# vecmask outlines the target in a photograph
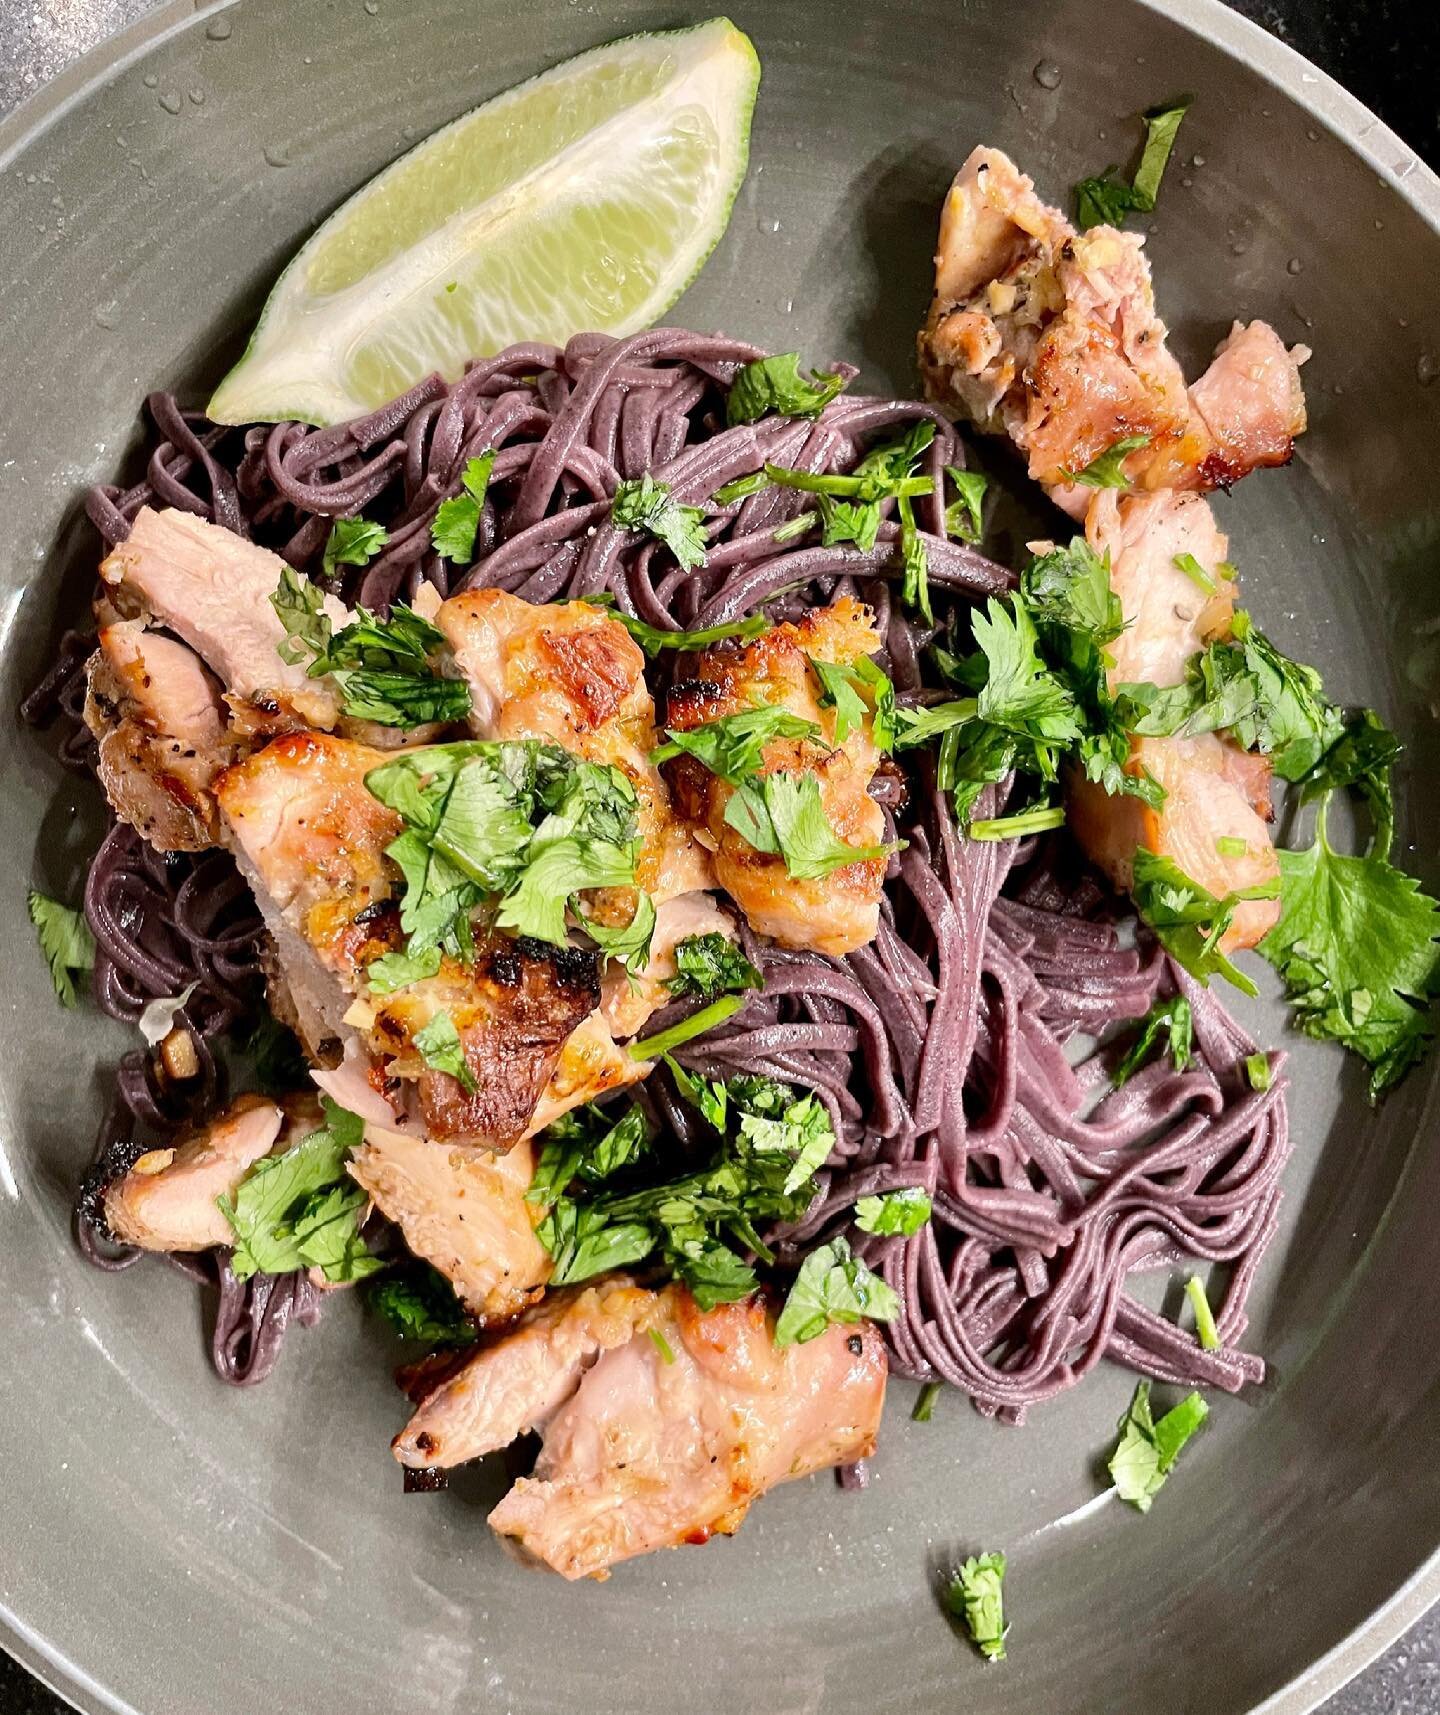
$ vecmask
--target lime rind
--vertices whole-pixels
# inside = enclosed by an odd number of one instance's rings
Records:
[[[698,274],[725,230],[748,164],[750,124],[761,72],[752,42],[725,18],[683,30],[640,34],[606,44],[524,82],[452,122],[382,171],[326,221],[292,260],[272,290],[244,355],[215,391],[208,414],[222,422],[301,420],[325,425],[371,410],[434,370],[455,380],[467,361],[524,338],[562,342],[583,327],[621,335],[657,321]],[[516,115],[541,111],[558,90],[572,116],[566,146],[543,158],[530,146],[531,168],[505,186],[477,172],[478,194],[465,197],[464,145]],[[598,122],[575,129],[576,90],[584,91]],[[438,186],[444,200],[424,209],[424,190]],[[610,91],[583,88],[609,76]],[[616,90],[639,97],[604,103]]]

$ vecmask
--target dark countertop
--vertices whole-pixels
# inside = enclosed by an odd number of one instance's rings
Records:
[[[1289,43],[1351,90],[1434,166],[1440,167],[1440,105],[1435,91],[1440,72],[1440,8],[1431,0],[1230,0],[1237,9]],[[93,45],[144,14],[156,0],[84,0],[80,5],[53,0],[22,8],[17,0],[0,3],[0,114],[4,114]],[[1440,1610],[1439,1606],[1324,1706],[1323,1715],[1433,1715],[1440,1710]],[[5,1715],[65,1715],[66,1706],[0,1651],[0,1711]]]

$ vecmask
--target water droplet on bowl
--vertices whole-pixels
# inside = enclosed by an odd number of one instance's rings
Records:
[[[364,0],[363,9],[367,15],[372,16],[378,15],[380,9],[379,0]]]
[[[173,90],[165,90],[158,96],[159,106],[166,112],[172,115],[177,115],[181,110],[183,103],[179,91]]]
[[[205,33],[207,38],[213,41],[221,41],[228,40],[232,33],[232,25],[229,19],[224,17],[219,17],[214,19],[207,25]]]
[[[202,106],[205,100],[205,92],[203,87],[196,86],[189,89],[188,94],[188,98],[191,103],[196,106]]]
[[[1194,181],[1192,177],[1186,176],[1181,179],[1182,188],[1188,189],[1193,187]]]
[[[1200,168],[1206,164],[1206,158],[1198,153],[1194,153],[1191,158],[1191,167]]]
[[[153,73],[146,73],[142,79],[143,83],[146,88],[153,89],[157,87],[159,82],[158,75]]]
[[[1039,86],[1048,90],[1056,90],[1060,85],[1063,78],[1062,68],[1052,60],[1042,60],[1033,68],[1032,77]]]
[[[1286,265],[1288,273],[1292,275],[1298,275],[1302,270],[1303,265],[1301,259],[1297,257],[1293,257],[1288,260]]]
[[[1421,386],[1427,387],[1433,385],[1440,373],[1440,363],[1432,352],[1424,352],[1418,358],[1416,364],[1416,379]]]
[[[110,300],[95,307],[93,314],[96,324],[103,329],[110,330],[116,326],[118,321],[118,302]]]
[[[266,146],[263,151],[263,157],[267,164],[275,168],[287,168],[291,163],[286,147],[282,145],[275,144]]]
[[[1244,255],[1248,251],[1249,245],[1248,240],[1241,238],[1237,238],[1232,243],[1230,247],[1231,254],[1238,257]]]
[[[1320,133],[1315,128],[1309,128],[1306,133],[1307,137],[1310,141],[1318,141],[1320,138]]]
[[[1374,221],[1374,228],[1377,232],[1383,230],[1384,226],[1383,220],[1377,217]]]

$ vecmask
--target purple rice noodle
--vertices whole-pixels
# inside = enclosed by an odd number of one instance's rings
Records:
[[[1014,1423],[1107,1357],[1160,1381],[1236,1389],[1264,1374],[1261,1360],[1241,1349],[1249,1287],[1273,1232],[1288,1144],[1284,1078],[1252,1091],[1239,1064],[1255,1047],[1219,1004],[1147,940],[1126,939],[1104,889],[1073,866],[1062,839],[986,844],[965,838],[928,762],[877,776],[876,795],[908,847],[890,866],[877,939],[844,959],[784,950],[744,935],[767,983],[726,1026],[681,1050],[680,1060],[711,1075],[762,1074],[814,1089],[833,1117],[838,1142],[803,1221],[773,1236],[782,1263],[841,1233],[899,1294],[903,1312],[887,1329],[892,1368],[908,1377],[949,1381],[986,1413]],[[954,426],[926,403],[842,394],[813,423],[782,418],[725,427],[727,383],[757,349],[729,338],[658,328],[623,340],[580,334],[563,349],[528,343],[476,362],[451,386],[434,376],[370,416],[322,430],[295,423],[221,429],[162,393],[146,401],[156,435],[142,483],[91,490],[86,510],[107,545],[122,541],[142,505],[178,506],[271,547],[317,580],[331,520],[364,512],[389,530],[382,554],[330,581],[344,600],[382,609],[419,591],[496,587],[536,602],[607,593],[623,612],[668,629],[722,623],[762,610],[775,621],[847,594],[873,606],[899,696],[923,699],[920,662],[933,633],[900,609],[897,522],[888,515],[872,550],[772,538],[810,499],[780,487],[719,507],[713,490],[769,459],[821,473],[851,469],[869,441],[923,420],[936,426],[927,470],[965,462]],[[126,1056],[76,1223],[87,1255],[103,1266],[126,1266],[96,1223],[95,1187],[137,1151],[136,1133],[167,1135],[222,1096],[224,1073],[213,1049],[257,995],[261,923],[228,857],[158,857],[129,828],[114,826],[91,865],[85,908],[99,948],[94,995],[107,1014],[133,1020],[147,1000],[198,983],[184,1014],[202,1069],[186,1093],[165,1087],[145,1054]],[[301,1276],[236,1282],[222,1254],[205,1263],[219,1284],[214,1363],[226,1380],[253,1383],[269,1371],[289,1322],[313,1323],[319,1297]],[[613,526],[608,503],[619,481],[649,472],[707,515],[708,563],[684,572],[660,545]],[[1014,585],[1012,573],[946,536],[939,484],[918,506],[938,620]],[[1113,1090],[1113,1030],[1177,991],[1193,1006],[1197,1056],[1184,1073],[1156,1061]],[[1134,1295],[1139,1276],[1225,1265],[1214,1352]],[[473,456],[496,454],[473,565],[458,571],[432,551],[429,525]],[[933,1197],[933,1219],[914,1236],[871,1237],[852,1225],[858,1198],[917,1185]],[[25,713],[77,715],[86,638],[72,632]],[[684,1145],[696,1139],[697,1119],[658,1076],[643,1098]],[[85,761],[84,728],[65,740],[70,761]]]

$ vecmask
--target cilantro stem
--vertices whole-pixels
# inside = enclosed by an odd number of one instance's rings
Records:
[[[967,831],[973,840],[992,841],[1020,837],[1061,827],[1065,820],[1065,810],[1061,805],[1041,806],[1006,817],[972,821]]]
[[[932,1381],[923,1385],[917,1397],[911,1416],[913,1422],[926,1423],[931,1421],[935,1402],[941,1391],[942,1385],[939,1381]]]
[[[1190,1276],[1185,1289],[1194,1313],[1197,1336],[1202,1349],[1209,1351],[1220,1349],[1221,1341],[1204,1286],[1199,1276]]]
[[[1204,569],[1194,555],[1187,552],[1173,555],[1172,564],[1185,575],[1207,596],[1214,595],[1217,587],[1213,579]]]
[[[638,1060],[655,1059],[726,1021],[744,1005],[745,997],[730,995],[718,999],[672,1027],[644,1040],[632,1041],[628,1050],[632,1058]]]
[[[876,488],[875,478],[814,473],[766,463],[765,474],[774,484],[833,497],[851,498],[866,497]],[[883,496],[923,496],[933,493],[933,479],[928,476],[912,476],[882,485]]]

